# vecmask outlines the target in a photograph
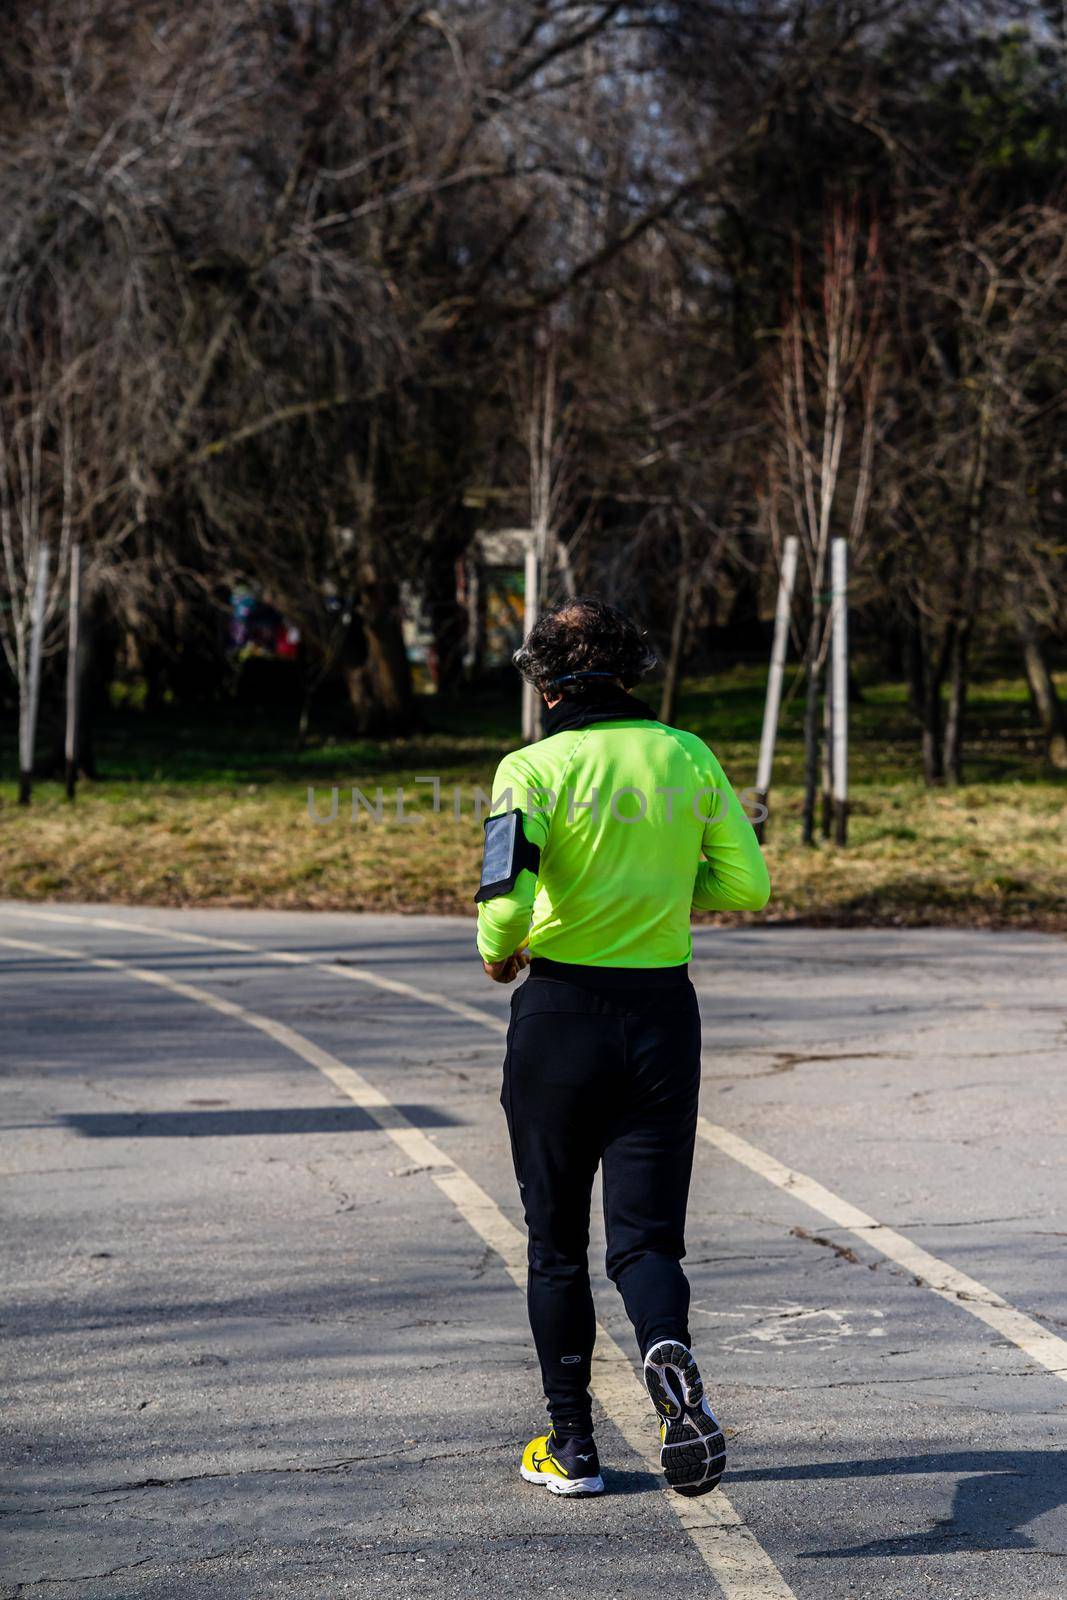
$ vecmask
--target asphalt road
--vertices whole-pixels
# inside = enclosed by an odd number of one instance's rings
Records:
[[[452,1600],[558,1594],[581,1600],[636,1600],[652,1594],[758,1599],[1059,1600],[1067,1593],[1067,1314],[1064,1068],[1067,1063],[1067,943],[1049,936],[938,931],[699,931],[694,966],[705,1029],[703,1113],[688,1237],[697,1348],[732,1441],[731,1466],[714,1513],[688,1530],[646,1462],[656,1430],[624,1362],[605,1369],[598,1434],[610,1493],[596,1501],[562,1502],[518,1479],[518,1450],[544,1418],[516,1269],[514,1224],[521,1222],[497,1094],[508,993],[482,978],[469,924],[450,919],[0,906],[0,1032],[4,1418],[0,1595],[91,1600],[381,1596]],[[614,1290],[598,1282],[602,1325],[632,1359],[631,1336]]]

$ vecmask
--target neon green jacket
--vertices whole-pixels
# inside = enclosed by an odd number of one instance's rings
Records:
[[[687,963],[692,953],[690,910],[760,910],[769,899],[769,878],[755,833],[715,756],[698,736],[654,721],[624,719],[563,731],[507,755],[498,767],[493,788],[493,813],[520,809],[526,838],[541,850],[539,871],[521,870],[512,890],[479,905],[477,945],[484,960],[500,960],[527,944],[531,954],[569,963],[623,967],[658,967]]]

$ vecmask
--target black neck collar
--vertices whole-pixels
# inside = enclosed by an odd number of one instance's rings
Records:
[[[612,720],[657,720],[654,712],[648,704],[614,684],[597,689],[595,697],[587,701],[574,701],[565,697],[554,706],[546,709],[543,715],[543,737],[549,737],[561,731],[569,731]]]

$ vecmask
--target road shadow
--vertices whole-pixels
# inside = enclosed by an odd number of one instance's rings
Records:
[[[765,1469],[741,1470],[731,1474],[731,1481],[776,1482],[891,1477],[921,1474],[949,1474],[957,1477],[950,1514],[921,1529],[850,1546],[798,1552],[806,1559],[892,1557],[992,1550],[1039,1550],[1024,1530],[1026,1524],[1067,1503],[1067,1451],[964,1450],[934,1454],[811,1464]]]
[[[663,1488],[663,1479],[658,1475],[648,1470],[611,1468],[602,1465],[602,1474],[607,1492],[614,1495],[629,1495],[649,1493],[661,1493]]]
[[[118,1113],[114,1112],[61,1114],[58,1121],[83,1137],[101,1139],[130,1138],[186,1138],[368,1132],[379,1131],[384,1125],[435,1128],[458,1125],[455,1117],[427,1105],[408,1104],[378,1108],[374,1117],[362,1107],[351,1105],[314,1107],[194,1109],[159,1112]]]

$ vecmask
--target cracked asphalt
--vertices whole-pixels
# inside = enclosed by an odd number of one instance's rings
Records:
[[[568,1504],[521,1483],[516,1453],[544,1417],[520,1295],[494,1252],[365,1111],[280,1041],[117,968],[100,969],[50,952],[62,948],[164,974],[282,1023],[359,1071],[520,1223],[498,1097],[502,1039],[470,1019],[309,966],[278,965],[256,952],[283,949],[357,967],[505,1016],[509,994],[483,979],[467,922],[444,918],[54,908],[90,920],[52,924],[0,905],[0,936],[48,948],[0,947],[3,1447],[0,1595],[90,1600],[386,1596],[449,1600],[555,1593],[593,1600],[723,1593],[672,1513],[665,1493],[607,1419],[597,1427],[610,1495]],[[942,1596],[972,1600],[1061,1600],[1067,1593],[1067,1384],[1023,1351],[786,1191],[701,1143],[687,1233],[697,1347],[733,1442],[726,1492],[798,1600]],[[704,1113],[969,1275],[1048,1329],[1067,1337],[1065,1114],[1067,944],[1051,936],[938,930],[764,930],[698,930],[693,973],[704,1013]],[[600,1270],[602,1236],[593,1232],[600,1319],[629,1352],[630,1328]],[[230,952],[102,925],[106,917],[256,946]]]

